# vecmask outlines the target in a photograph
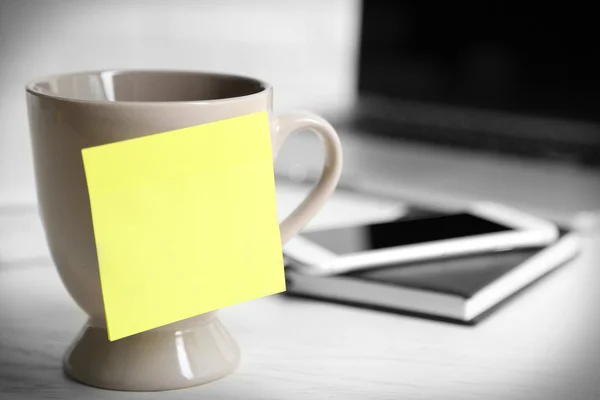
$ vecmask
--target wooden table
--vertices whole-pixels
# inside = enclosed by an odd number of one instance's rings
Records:
[[[238,372],[224,379],[201,387],[161,393],[125,393],[93,389],[65,379],[61,369],[61,356],[84,321],[84,315],[66,293],[49,259],[0,264],[0,399],[251,399],[433,399],[600,399],[600,231],[589,228],[584,239],[584,251],[576,261],[552,274],[503,307],[476,327],[467,327],[277,295],[245,303],[222,310],[221,319],[237,339],[243,351],[243,360]],[[426,194],[438,193],[438,200],[459,192],[466,197],[498,199],[570,221],[581,220],[579,211],[592,210],[600,203],[600,182],[596,171],[471,155],[462,159],[459,153],[410,145],[392,147],[386,143],[345,136],[348,173],[372,177],[392,189],[401,186],[406,192]],[[279,168],[298,168],[313,144],[299,140],[284,150],[285,165],[279,162]]]

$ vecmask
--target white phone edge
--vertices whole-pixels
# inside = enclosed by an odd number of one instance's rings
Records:
[[[504,205],[490,202],[476,202],[467,207],[464,211],[488,220],[511,227],[515,231],[485,234],[471,237],[434,241],[426,243],[381,249],[343,255],[338,255],[301,236],[296,236],[287,243],[284,248],[285,256],[293,260],[297,264],[303,265],[302,273],[315,276],[323,276],[340,274],[395,263],[403,263],[479,253],[539,246],[543,246],[553,242],[559,237],[559,231],[556,225],[550,222]]]

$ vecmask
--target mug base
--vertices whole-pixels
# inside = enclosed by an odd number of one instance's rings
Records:
[[[170,325],[144,332],[112,342],[108,340],[106,328],[93,326],[87,323],[66,353],[63,365],[66,375],[78,382],[98,388],[126,391],[158,391],[184,388],[204,384],[221,378],[235,371],[240,362],[240,352],[237,344],[215,315],[210,318],[199,319],[200,323],[195,326],[185,326],[185,330],[176,324]]]

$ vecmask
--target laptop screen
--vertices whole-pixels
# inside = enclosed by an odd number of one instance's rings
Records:
[[[596,15],[590,6],[546,2],[541,6],[534,3],[466,2],[379,1],[363,0],[359,72],[359,92],[361,97],[401,101],[406,106],[405,113],[410,114],[418,104],[433,107],[441,118],[467,128],[471,127],[483,134],[486,126],[492,126],[496,134],[506,134],[516,141],[522,136],[549,141],[598,145],[600,141],[600,59],[597,55],[597,32]],[[483,116],[488,116],[498,123],[489,124],[489,118],[477,123]],[[497,116],[508,118],[499,122]]]

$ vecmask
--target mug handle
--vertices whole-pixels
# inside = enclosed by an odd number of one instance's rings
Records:
[[[339,181],[342,169],[343,158],[340,139],[334,128],[323,118],[310,112],[305,111],[286,114],[273,118],[271,124],[273,153],[277,156],[281,147],[288,136],[292,133],[299,130],[310,130],[317,134],[321,139],[326,151],[325,162],[319,181],[307,196],[295,210],[280,223],[281,241],[283,245],[303,228],[323,206],[335,189]]]

